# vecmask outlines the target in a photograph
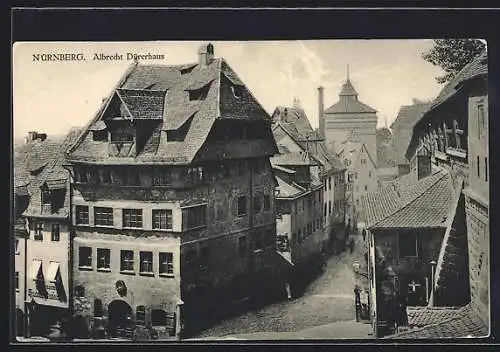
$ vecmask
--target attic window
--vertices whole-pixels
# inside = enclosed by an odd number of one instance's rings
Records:
[[[167,133],[167,141],[175,141],[180,142],[184,141],[187,134],[190,128],[192,120],[194,115],[193,115],[181,126],[178,129],[174,130],[168,130]]]
[[[208,92],[210,88],[210,84],[208,84],[198,89],[189,90],[189,100],[192,101],[198,101],[205,100],[208,94]]]
[[[238,99],[240,99],[243,95],[243,86],[239,85],[233,85],[231,88],[234,96]]]

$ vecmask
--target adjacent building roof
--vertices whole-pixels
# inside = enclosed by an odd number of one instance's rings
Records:
[[[436,169],[432,175],[416,180],[414,175],[409,174],[390,182],[380,190],[368,194],[361,199],[365,210],[365,220],[368,228],[420,228],[439,227],[446,228],[448,218],[452,209],[455,192],[450,174],[446,170]]]
[[[386,339],[429,339],[452,338],[479,337],[487,337],[489,334],[489,327],[482,321],[472,305],[470,304],[460,309],[444,309],[440,312],[436,309],[423,309],[421,313],[417,314],[415,317],[420,324],[425,324],[425,326],[415,329],[411,329],[401,333],[384,337]],[[409,317],[409,323],[411,318]]]
[[[348,79],[343,85],[339,97],[339,101],[325,110],[324,113],[327,114],[359,113],[376,113],[377,111],[373,108],[363,103],[358,100],[358,94],[354,88],[350,80]]]
[[[58,143],[57,150],[52,154],[47,154],[43,156],[46,165],[40,173],[32,178],[28,186],[28,192],[30,197],[28,206],[23,215],[28,216],[43,217],[66,218],[69,214],[70,199],[69,188],[69,173],[63,166],[65,158],[65,152],[69,146],[73,143],[80,133],[80,129],[71,129],[67,136],[63,141]],[[42,186],[47,188],[49,191],[58,190],[64,190],[64,201],[61,208],[54,209],[49,206],[45,207],[42,203],[41,190]]]
[[[261,121],[270,122],[270,117],[237,76],[224,59],[216,58],[204,67],[197,64],[166,66],[138,65],[134,63],[118,83],[116,88],[69,151],[69,159],[75,162],[98,162],[127,164],[150,163],[183,164],[191,163],[200,151],[217,119],[241,119],[249,121]],[[109,157],[108,141],[94,141],[90,128],[100,121],[110,118],[108,110],[117,94],[135,119],[150,119],[158,120],[159,128],[158,138],[153,138],[147,143],[156,143],[154,148],[146,148],[137,151],[137,155],[122,157]],[[191,118],[190,125],[183,141],[175,141],[167,140],[167,133],[162,131],[178,128]],[[277,149],[269,127],[269,138],[259,143],[261,155],[274,155]],[[190,99],[193,90],[204,90],[202,100]],[[235,85],[243,88],[242,96],[237,97],[231,90]]]
[[[417,128],[428,115],[432,111],[442,104],[448,101],[458,93],[465,82],[475,78],[488,75],[488,57],[486,49],[470,63],[463,68],[453,79],[446,84],[437,97],[432,103],[425,113],[421,115],[419,119],[415,123],[413,129]],[[410,159],[414,152],[417,146],[417,138],[413,132],[409,145],[405,153],[406,158]]]
[[[304,189],[298,185],[294,183],[288,183],[284,180],[278,176],[276,176],[276,179],[278,183],[278,187],[277,185],[276,190],[277,192],[276,197],[281,198],[293,198],[299,195],[304,192]]]
[[[319,164],[310,157],[309,153],[305,152],[289,152],[287,153],[279,154],[274,156],[270,158],[272,164],[283,166],[313,166]]]
[[[355,171],[357,169],[356,162],[358,160],[359,156],[364,148],[369,158],[374,165],[376,165],[369,152],[363,142],[356,142],[348,140],[342,142],[338,149],[338,154],[341,159],[350,161],[348,163],[347,170],[351,171]]]

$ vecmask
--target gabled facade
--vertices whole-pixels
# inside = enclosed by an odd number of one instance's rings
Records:
[[[160,338],[177,338],[215,316],[224,305],[250,295],[264,294],[277,281],[273,279],[276,241],[276,227],[274,193],[275,183],[268,158],[278,152],[272,135],[270,118],[224,59],[215,58],[213,46],[209,44],[200,48],[197,63],[175,66],[132,65],[67,155],[73,174],[72,221],[75,228],[73,282],[75,316],[84,323],[83,336],[93,326],[92,334],[129,337],[134,334],[155,331]]]
[[[346,222],[352,226],[358,223],[359,219],[363,217],[363,206],[361,202],[362,197],[371,192],[375,192],[378,187],[377,167],[371,155],[366,146],[363,142],[347,140],[341,144],[338,156],[343,161],[346,168],[347,190],[347,203]]]
[[[336,242],[344,242],[343,231],[345,225],[346,197],[345,167],[337,156],[332,151],[328,149],[321,134],[313,130],[307,117],[303,109],[297,106],[291,107],[285,107],[279,106],[274,111],[272,115],[273,127],[273,132],[276,142],[281,149],[281,153],[306,153],[314,160],[316,165],[311,166],[311,171],[319,180],[323,185],[323,216],[324,222],[323,227],[330,237],[330,244],[336,247]]]
[[[21,147],[15,160],[17,171],[17,194],[26,198],[16,227],[17,239],[16,253],[24,260],[16,260],[16,272],[24,273],[22,288],[24,314],[27,320],[25,327],[30,329],[24,333],[39,336],[47,336],[52,333],[62,333],[52,329],[56,326],[60,327],[69,319],[70,290],[70,243],[71,239],[69,218],[70,206],[69,174],[63,167],[64,151],[74,140],[78,131],[73,129],[62,142],[45,138],[34,138],[35,133],[31,133],[26,145]]]

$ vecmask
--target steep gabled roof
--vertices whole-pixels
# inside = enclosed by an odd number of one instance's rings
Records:
[[[276,176],[276,179],[278,183],[278,186],[276,187],[277,193],[276,197],[281,198],[293,198],[303,193],[303,189],[301,187],[294,183],[288,183],[278,176]]]
[[[316,161],[312,159],[308,153],[304,152],[288,152],[290,153],[279,154],[271,157],[270,159],[272,164],[283,166],[310,166],[319,165]]]
[[[363,142],[343,141],[339,149],[338,154],[343,160],[349,160],[349,164],[347,167],[348,170],[353,171],[356,169],[356,162],[364,149],[373,165],[377,166],[370,153],[366,147]]]
[[[184,164],[191,163],[204,144],[213,126],[217,119],[231,119],[256,120],[270,122],[270,117],[223,59],[214,59],[210,64],[202,67],[196,64],[165,66],[136,65],[131,67],[117,85],[111,96],[117,91],[133,117],[135,115],[143,119],[156,119],[161,112],[159,132],[159,140],[155,139],[158,147],[141,149],[136,156],[116,157],[109,157],[108,142],[94,140],[90,131],[91,127],[104,118],[107,111],[110,106],[111,98],[102,106],[96,116],[89,124],[82,135],[69,151],[69,159],[74,162],[114,163],[123,164],[151,163]],[[165,131],[183,126],[189,118],[190,123],[183,141],[168,141]],[[262,143],[261,154],[272,155],[276,153],[277,149],[269,132],[269,143]],[[204,89],[203,99],[198,100],[190,98],[190,91]],[[237,97],[232,93],[228,94],[235,85],[243,89],[243,95]]]

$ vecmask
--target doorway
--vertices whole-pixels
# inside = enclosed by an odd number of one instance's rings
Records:
[[[132,312],[132,308],[125,301],[119,300],[114,300],[109,304],[108,309],[109,329],[109,333],[111,337],[126,337],[128,330],[133,329]]]

